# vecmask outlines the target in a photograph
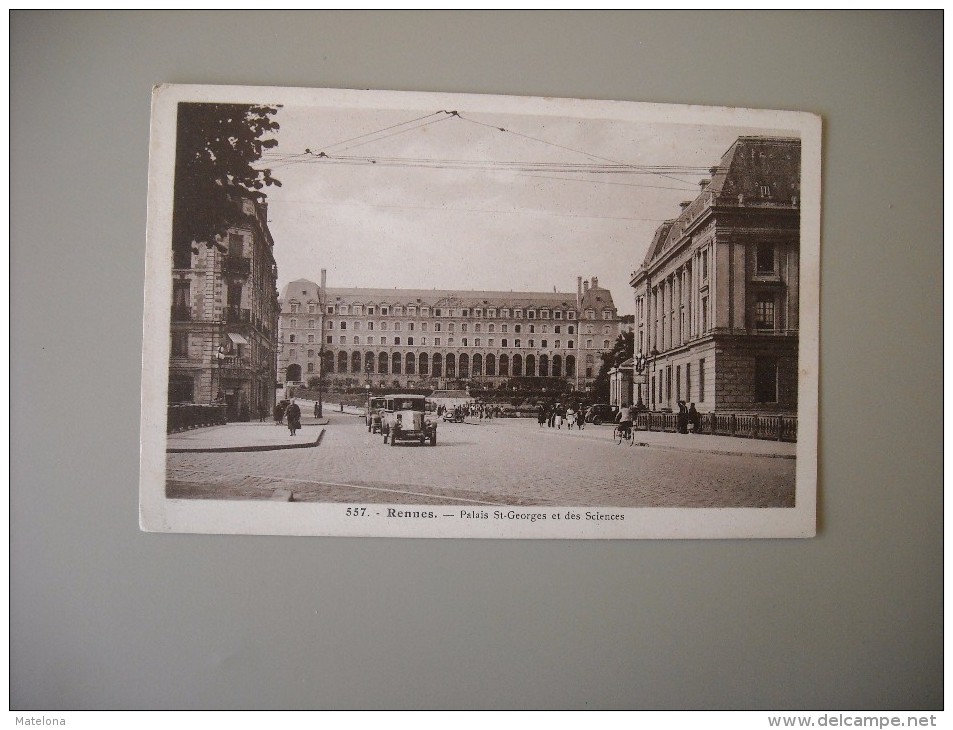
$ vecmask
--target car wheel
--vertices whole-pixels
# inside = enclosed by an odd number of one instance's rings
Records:
[[[387,441],[388,432],[382,428],[383,440],[386,445]]]
[[[396,438],[395,434],[392,434],[390,444],[391,442],[391,446],[396,446],[397,441]]]
[[[430,445],[435,447],[436,443],[436,432],[434,431],[430,437]]]
[[[597,416],[592,418],[592,423],[597,426],[602,424],[602,420],[600,417]]]
[[[420,446],[421,445],[425,445],[426,439],[426,437],[425,436],[421,436],[419,439]]]
[[[368,432],[372,432],[372,427],[370,423],[368,423]]]

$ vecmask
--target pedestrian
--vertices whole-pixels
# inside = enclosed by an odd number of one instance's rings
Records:
[[[286,409],[287,423],[291,436],[294,436],[297,430],[301,429],[301,410],[293,398]]]
[[[319,415],[319,409],[318,404],[316,401],[314,404],[314,418],[317,419]]]
[[[273,409],[273,418],[276,426],[281,425],[283,421],[284,412],[284,408],[283,401],[278,401],[280,402],[276,403]]]
[[[542,427],[546,421],[547,417],[547,413],[545,407],[541,402],[538,407],[538,426]]]
[[[566,415],[567,417],[567,430],[572,430],[572,428],[575,424],[576,420],[576,412],[571,403],[567,409]]]
[[[688,420],[691,425],[692,434],[701,434],[701,414],[697,411],[694,401],[690,405],[688,413]]]
[[[676,419],[677,431],[681,434],[688,434],[689,413],[684,401],[680,400],[677,402],[678,406],[678,413]]]
[[[552,429],[555,425],[556,409],[556,403],[551,403],[548,408],[548,427]]]

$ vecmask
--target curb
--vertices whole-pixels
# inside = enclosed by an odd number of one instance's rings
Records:
[[[289,444],[272,444],[249,446],[223,447],[197,448],[167,448],[166,453],[235,453],[258,452],[292,449],[311,448],[320,445],[326,429],[322,427],[320,432],[316,439],[312,442],[305,442]]]
[[[689,448],[665,444],[655,444],[636,440],[632,446],[690,453],[699,453],[730,456],[748,456],[758,458],[789,459],[796,460],[796,454],[759,453],[757,452],[735,451],[720,449]],[[590,436],[575,436],[577,438],[614,444],[613,440]],[[548,429],[544,432],[536,431],[537,436],[547,433],[553,429]],[[559,435],[557,431],[554,435]]]

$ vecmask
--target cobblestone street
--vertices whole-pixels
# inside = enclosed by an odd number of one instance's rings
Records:
[[[587,427],[584,432],[540,428],[532,419],[512,419],[456,424],[440,423],[436,448],[403,442],[392,448],[379,434],[369,434],[360,416],[334,413],[318,447],[247,453],[168,453],[168,497],[175,498],[232,499],[269,499],[277,489],[291,491],[294,501],[419,504],[656,507],[781,507],[794,505],[795,459],[769,458],[763,454],[730,454],[678,450],[679,439],[706,438],[672,434],[636,434],[636,446],[614,444],[611,426]],[[638,446],[641,437],[655,436],[653,445]]]

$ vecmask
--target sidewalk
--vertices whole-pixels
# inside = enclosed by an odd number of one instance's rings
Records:
[[[232,423],[176,433],[167,435],[166,449],[167,453],[188,453],[203,452],[207,453],[264,451],[284,449],[307,448],[319,445],[329,418],[315,419],[311,417],[302,417],[302,427],[295,436],[291,436],[286,424],[276,425],[273,421],[259,422]]]
[[[701,434],[697,435],[662,432],[635,431],[632,448],[643,447],[725,455],[742,455],[758,457],[792,459],[796,458],[797,443]],[[608,425],[596,426],[587,424],[584,430],[568,430],[565,426],[561,429],[536,426],[536,433],[541,437],[565,437],[604,441],[613,444],[613,427]],[[624,443],[617,448],[630,448]]]

